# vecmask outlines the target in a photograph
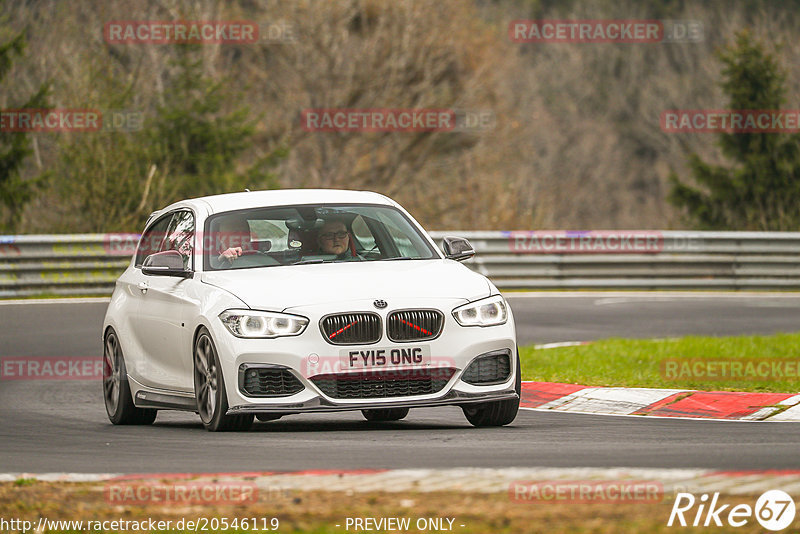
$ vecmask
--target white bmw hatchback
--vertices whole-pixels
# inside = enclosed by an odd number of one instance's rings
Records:
[[[196,411],[208,431],[247,430],[255,417],[264,422],[290,414],[358,410],[370,421],[395,421],[407,416],[409,408],[458,405],[474,426],[499,426],[513,422],[519,407],[520,371],[512,311],[495,286],[486,278],[458,262],[475,254],[466,239],[444,238],[443,254],[419,224],[400,205],[377,193],[339,190],[283,190],[235,193],[181,201],[150,215],[130,265],[118,279],[103,325],[104,357],[104,399],[108,415],[113,424],[150,424],[161,409]]]

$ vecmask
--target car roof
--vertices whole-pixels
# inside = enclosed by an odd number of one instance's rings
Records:
[[[385,196],[375,192],[333,189],[283,189],[279,190],[248,191],[208,196],[184,200],[173,204],[153,213],[151,217],[179,207],[198,207],[203,205],[210,214],[243,209],[273,206],[305,204],[328,204],[332,203],[375,204],[397,206],[392,200]]]

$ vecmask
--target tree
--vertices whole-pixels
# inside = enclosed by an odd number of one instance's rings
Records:
[[[22,171],[24,161],[32,152],[30,135],[25,132],[13,132],[0,128],[0,203],[5,208],[0,216],[0,231],[13,233],[17,230],[24,208],[47,177],[46,172],[29,179],[24,179]],[[23,55],[25,48],[25,32],[21,32],[0,47],[0,83],[4,80],[12,67],[15,58]],[[47,98],[50,84],[44,83],[26,102],[19,106],[6,106],[27,109],[42,109],[48,107]]]
[[[59,147],[59,160],[57,165],[59,202],[65,212],[60,219],[64,231],[138,231],[150,213],[180,199],[241,190],[245,188],[275,188],[277,181],[269,170],[286,153],[281,146],[246,164],[242,162],[245,151],[251,147],[255,122],[246,106],[235,104],[232,112],[226,109],[230,104],[240,102],[240,98],[227,79],[213,79],[204,74],[201,60],[195,58],[195,49],[182,45],[178,49],[171,76],[166,79],[163,103],[143,109],[141,81],[138,67],[126,68],[120,60],[107,50],[98,50],[89,69],[91,86],[85,90],[85,106],[105,110],[141,110],[144,118],[141,129],[133,131],[102,131],[65,136]]]
[[[800,137],[796,134],[767,133],[720,133],[718,143],[723,156],[734,163],[730,166],[711,165],[692,152],[689,157],[689,166],[697,187],[681,182],[674,173],[670,178],[672,188],[669,199],[671,203],[686,210],[689,217],[698,227],[706,229],[755,230],[797,230],[800,225]],[[724,66],[720,85],[729,98],[729,110],[778,110],[784,101],[786,75],[774,56],[770,53],[745,30],[737,34],[735,42],[717,53]]]
[[[248,107],[239,104],[228,112],[225,108],[228,103],[241,101],[242,96],[231,88],[230,78],[210,79],[203,74],[202,60],[195,58],[195,47],[186,45],[179,48],[175,74],[166,91],[164,104],[159,107],[150,129],[153,162],[166,172],[175,186],[177,196],[200,196],[241,190],[245,188],[277,188],[277,180],[268,170],[287,154],[281,146],[240,169],[236,168],[241,156],[250,146],[254,136],[257,119]]]

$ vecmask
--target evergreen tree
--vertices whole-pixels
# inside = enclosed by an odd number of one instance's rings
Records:
[[[720,133],[718,143],[723,155],[734,163],[730,167],[707,164],[696,154],[689,155],[689,167],[697,187],[681,182],[674,173],[670,178],[671,184],[670,202],[686,210],[689,217],[699,228],[721,230],[797,230],[800,226],[800,137],[796,134],[768,133]],[[784,101],[786,75],[774,56],[770,53],[745,30],[737,34],[735,43],[724,48],[718,55],[724,66],[721,86],[729,98],[729,110],[779,110]]]
[[[172,77],[166,79],[163,103],[152,110],[143,110],[143,127],[136,131],[108,131],[66,136],[60,146],[58,169],[59,190],[62,203],[68,206],[68,213],[63,219],[66,227],[86,232],[115,231],[138,231],[150,212],[180,199],[257,188],[277,187],[277,181],[270,170],[285,153],[282,147],[253,162],[243,163],[244,153],[252,145],[256,122],[246,107],[237,104],[239,96],[227,79],[213,79],[204,73],[201,60],[196,58],[196,49],[187,45],[179,47]],[[108,110],[134,110],[142,104],[136,101],[137,89],[142,82],[133,73],[126,76],[111,55],[98,53],[92,68],[92,87],[87,96],[86,107]]]
[[[25,160],[32,152],[30,134],[25,132],[13,132],[0,127],[0,204],[3,208],[0,218],[0,232],[11,233],[17,231],[24,207],[32,198],[35,192],[48,176],[44,173],[30,179],[23,178],[21,171]],[[21,56],[25,49],[25,33],[21,32],[0,47],[0,82],[1,84],[11,69],[15,58]],[[45,83],[25,102],[17,106],[9,105],[8,108],[39,109],[48,108],[47,99],[50,84]]]
[[[242,190],[246,188],[277,188],[277,181],[268,169],[287,154],[283,148],[277,149],[248,166],[237,169],[237,164],[241,165],[240,157],[252,144],[257,119],[247,107],[234,105],[229,111],[225,110],[226,105],[237,102],[240,95],[229,88],[234,84],[226,77],[214,80],[204,75],[201,60],[195,58],[195,47],[188,45],[180,48],[176,66],[176,73],[166,91],[164,105],[160,106],[150,128],[153,162],[165,171],[174,182],[179,196],[198,196]]]

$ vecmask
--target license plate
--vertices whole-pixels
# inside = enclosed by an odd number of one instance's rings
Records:
[[[368,369],[381,368],[430,366],[431,360],[430,348],[426,346],[411,346],[399,348],[378,348],[344,349],[340,351],[340,361],[343,369]]]

